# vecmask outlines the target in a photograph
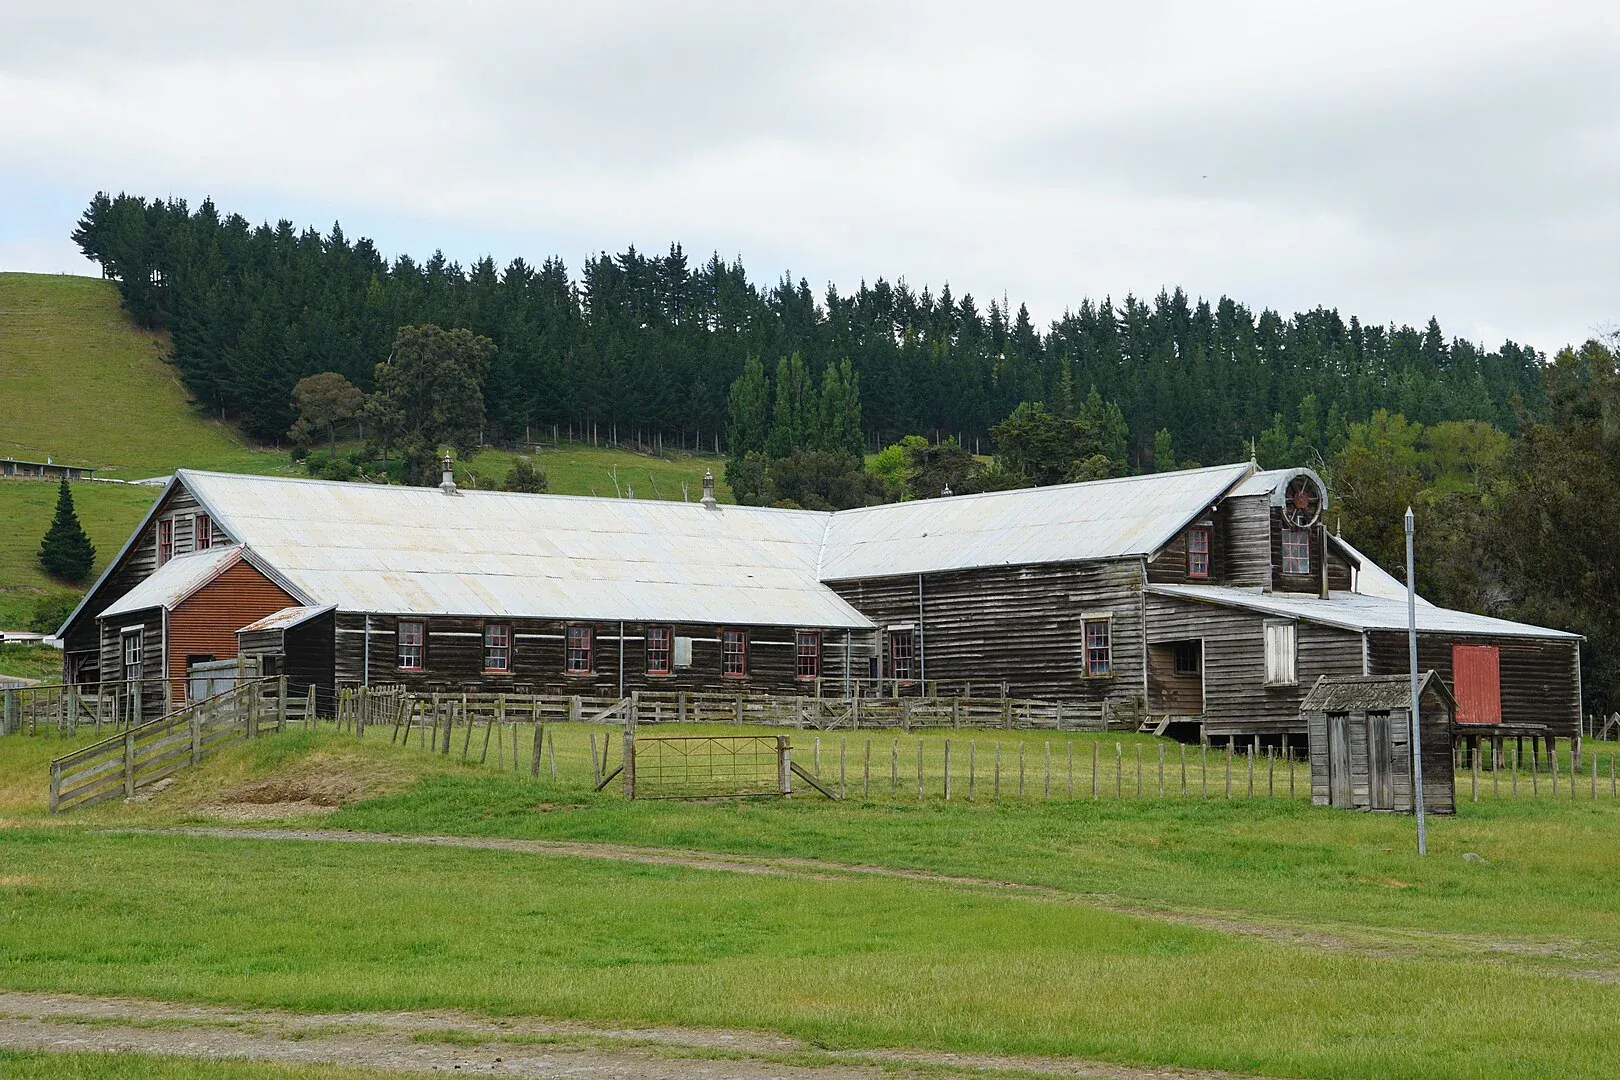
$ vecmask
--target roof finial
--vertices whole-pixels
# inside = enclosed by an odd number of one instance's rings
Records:
[[[1250,465],[1258,469],[1258,465],[1255,438],[1251,437],[1250,442],[1250,448],[1251,452]]]

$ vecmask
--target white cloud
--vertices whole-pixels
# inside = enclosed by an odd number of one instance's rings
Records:
[[[1609,198],[1620,176],[1620,23],[1608,4],[975,4],[869,5],[304,3],[263,8],[160,1],[145,5],[41,5],[0,13],[0,198],[23,190],[53,207],[80,204],[97,188],[214,199],[224,208],[372,235],[386,251],[443,249],[454,258],[562,255],[575,267],[588,252],[681,241],[692,255],[740,253],[758,280],[784,270],[845,288],[881,276],[1027,301],[1044,318],[1088,296],[1150,294],[1167,285],[1287,309],[1323,303],[1378,321],[1418,322],[1435,313],[1452,332],[1554,348],[1616,318],[1620,214]],[[54,211],[0,223],[0,268],[83,269],[66,238],[73,214]]]

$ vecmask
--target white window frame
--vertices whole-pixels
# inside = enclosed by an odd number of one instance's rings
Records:
[[[419,672],[425,670],[425,657],[427,633],[425,620],[397,620],[396,625],[396,669],[402,671]],[[408,641],[405,627],[415,627],[415,641]],[[415,663],[410,665],[406,663],[408,650],[414,650]]]
[[[1292,575],[1311,575],[1310,531],[1306,529],[1299,529],[1288,526],[1283,526],[1281,540],[1282,559],[1281,557],[1282,573]],[[1302,557],[1297,550],[1291,557],[1289,549],[1291,540],[1296,541],[1303,551]],[[1292,558],[1294,569],[1289,567]]]
[[[487,674],[510,674],[512,670],[512,654],[513,636],[511,623],[502,622],[487,622],[483,629],[483,671]],[[504,632],[504,640],[497,643],[492,638],[499,636],[499,632]],[[499,661],[498,666],[491,661]]]
[[[1266,620],[1263,629],[1263,649],[1264,681],[1266,686],[1292,686],[1298,684],[1298,623],[1292,620]]]
[[[124,677],[127,682],[140,682],[144,675],[144,629],[137,629],[121,632],[121,647]]]

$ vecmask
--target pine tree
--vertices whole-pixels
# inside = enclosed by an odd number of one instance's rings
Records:
[[[96,553],[77,516],[68,480],[64,477],[60,483],[58,497],[53,521],[42,542],[39,553],[40,561],[47,573],[74,583],[81,583],[88,579],[94,564]]]
[[[729,457],[734,462],[739,462],[749,453],[764,452],[769,432],[769,391],[762,362],[757,357],[751,356],[746,359],[742,372],[732,384],[727,398],[727,440]]]
[[[1173,451],[1172,434],[1167,427],[1156,432],[1154,440],[1153,465],[1155,472],[1168,472],[1173,471],[1177,468]]]

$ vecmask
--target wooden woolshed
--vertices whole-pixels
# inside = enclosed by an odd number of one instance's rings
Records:
[[[1313,803],[1351,809],[1413,813],[1409,674],[1369,676],[1320,676],[1301,704],[1301,719],[1308,733]],[[1435,671],[1424,672],[1419,681],[1423,787],[1426,812],[1451,814],[1455,811],[1452,742],[1452,724],[1458,708],[1452,695]]]

